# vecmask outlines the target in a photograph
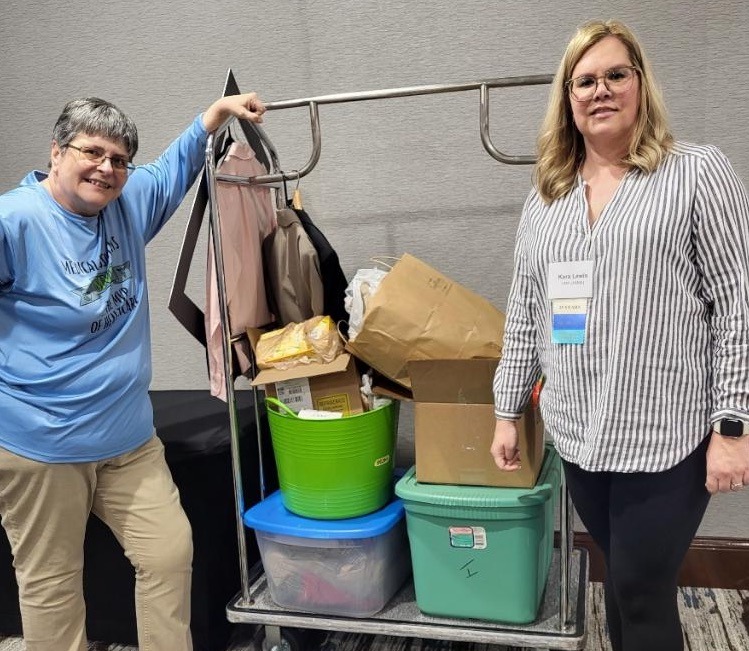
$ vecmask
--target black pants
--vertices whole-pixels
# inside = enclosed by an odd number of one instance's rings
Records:
[[[566,478],[573,503],[583,523],[604,554],[607,568],[605,599],[609,633],[614,651],[683,651],[683,636],[677,605],[677,576],[685,555],[702,519],[709,500],[709,494],[705,487],[708,437],[691,455],[674,467],[663,472],[645,473],[588,472],[574,464],[563,462]]]

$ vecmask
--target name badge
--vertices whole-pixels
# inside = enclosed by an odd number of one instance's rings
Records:
[[[548,270],[547,285],[547,295],[552,303],[552,344],[584,344],[587,322],[588,299],[592,297],[593,291],[592,281],[593,275],[593,260],[551,263]]]
[[[548,267],[547,286],[547,299],[588,298],[593,297],[593,288],[592,284],[593,274],[593,260],[550,263]]]

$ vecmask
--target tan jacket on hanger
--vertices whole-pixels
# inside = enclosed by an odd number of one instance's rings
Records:
[[[221,224],[222,246],[226,284],[226,296],[232,335],[243,335],[247,327],[258,327],[270,324],[273,320],[266,296],[262,257],[262,242],[275,228],[275,217],[269,187],[242,185],[217,181],[217,199]],[[207,292],[205,317],[208,363],[211,394],[226,401],[226,391],[219,302],[212,242],[209,242],[206,281]],[[249,177],[268,173],[265,167],[256,159],[254,151],[244,143],[232,143],[217,170],[220,173]],[[246,337],[234,344],[240,371],[245,374],[250,368],[250,348]]]
[[[268,290],[269,301],[280,325],[285,325],[292,322],[301,322],[311,317],[324,314],[324,293],[318,254],[295,212],[290,209],[283,209],[276,212],[277,229],[263,242],[263,252]]]

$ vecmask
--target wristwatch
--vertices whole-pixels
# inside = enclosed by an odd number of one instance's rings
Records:
[[[737,439],[749,435],[749,422],[740,419],[730,418],[724,418],[714,423],[713,430],[725,437]]]

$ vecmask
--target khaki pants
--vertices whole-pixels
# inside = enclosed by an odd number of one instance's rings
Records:
[[[27,651],[86,651],[85,610],[82,587],[83,543],[89,513],[93,512],[107,524],[122,546],[136,573],[136,611],[140,651],[191,651],[192,645],[189,628],[192,563],[192,541],[190,525],[181,507],[177,490],[165,461],[162,443],[156,436],[132,452],[100,462],[60,464],[42,463],[18,456],[0,448],[0,516],[11,545],[19,588],[23,628]]]

